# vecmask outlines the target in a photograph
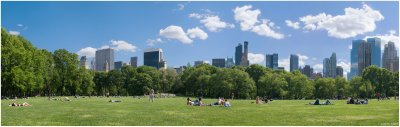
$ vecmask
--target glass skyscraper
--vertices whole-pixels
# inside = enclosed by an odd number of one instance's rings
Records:
[[[235,56],[235,65],[240,65],[243,53],[243,46],[240,42],[237,47],[236,45]]]
[[[381,39],[376,37],[374,38],[368,38],[367,41],[371,46],[371,65],[374,65],[378,67],[381,67],[381,62],[382,58],[381,57],[382,53],[381,48]]]
[[[217,59],[212,59],[212,66],[224,68],[225,67],[225,63],[226,63],[224,58],[215,58]]]
[[[97,50],[95,53],[95,70],[98,71],[109,71],[114,69],[114,49],[108,48],[109,49],[105,49]]]
[[[274,70],[277,70],[278,68],[278,54],[274,53],[275,54],[266,54],[266,67],[268,67]]]
[[[297,70],[298,70],[299,66],[299,59],[298,55],[291,54],[290,57],[290,72]]]
[[[361,43],[365,43],[367,41],[363,40],[359,39],[360,40],[353,40],[352,43],[352,47],[350,56],[351,60],[351,68],[349,76],[348,74],[348,79],[350,79],[354,76],[357,76],[358,74],[358,54],[359,46]]]
[[[144,53],[144,65],[154,67],[158,69],[162,68],[166,68],[166,62],[165,62],[163,57],[163,53],[162,49],[147,49]]]

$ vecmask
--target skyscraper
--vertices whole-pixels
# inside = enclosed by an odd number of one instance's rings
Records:
[[[312,69],[310,65],[305,65],[303,69],[301,69],[302,74],[306,75],[308,78],[311,78],[313,73],[313,67]]]
[[[336,53],[332,53],[331,57],[329,58],[325,58],[323,62],[323,76],[326,77],[336,78],[336,66],[337,64]]]
[[[358,75],[362,75],[363,69],[371,65],[371,44],[366,42],[364,42],[359,44],[358,55]]]
[[[359,45],[362,43],[366,43],[366,41],[364,40],[358,39],[360,40],[353,40],[352,42],[351,57],[350,55],[351,59],[351,68],[349,76],[348,74],[348,79],[350,79],[354,76],[358,75],[358,55]]]
[[[133,67],[137,67],[137,57],[131,57],[130,61],[130,65]]]
[[[276,53],[272,54],[266,54],[266,67],[268,67],[274,70],[277,70],[278,68],[278,54]]]
[[[236,45],[235,54],[235,65],[240,65],[243,53],[243,47],[241,43],[239,43],[237,47]]]
[[[223,58],[215,58],[217,59],[212,59],[212,66],[224,68],[225,66],[225,59]]]
[[[197,66],[202,64],[206,64],[206,61],[199,60],[201,61],[196,61],[194,62],[194,66]]]
[[[399,70],[399,58],[396,47],[395,46],[394,42],[388,42],[388,44],[385,44],[384,50],[382,58],[382,67],[388,69],[390,71],[394,72],[398,72]]]
[[[97,50],[95,54],[95,66],[96,66],[95,70],[98,71],[106,71],[106,72],[114,69],[114,49],[108,48],[109,49],[105,49]]]
[[[248,53],[248,43],[246,40],[244,43],[244,52],[243,52],[240,65],[245,67],[249,66]]]
[[[235,65],[233,59],[234,58],[227,58],[226,64],[226,68],[230,68],[234,66]]]
[[[123,62],[121,61],[116,61],[118,62],[114,62],[114,69],[121,69],[123,64]]]
[[[89,65],[88,65],[86,56],[82,56],[80,60],[80,67],[82,68],[89,69]]]
[[[290,72],[297,70],[298,70],[299,66],[299,59],[298,55],[291,54],[290,57]]]
[[[371,46],[371,65],[374,65],[378,67],[381,67],[381,59],[382,61],[381,57],[382,53],[381,52],[381,39],[376,37],[374,38],[368,38],[367,40],[367,44],[368,42]]]
[[[343,68],[341,66],[337,66],[336,69],[337,78],[338,77],[343,77]]]
[[[144,65],[147,66],[153,67],[157,69],[164,68],[166,68],[166,62],[163,57],[163,53],[162,49],[156,48],[158,49],[151,48],[149,49],[147,49],[144,53]]]

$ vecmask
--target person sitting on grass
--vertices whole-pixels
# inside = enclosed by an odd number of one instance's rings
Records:
[[[308,104],[313,105],[320,105],[320,101],[319,103],[320,100],[318,98],[314,101],[316,102],[311,102]]]
[[[258,95],[256,98],[256,104],[262,104],[262,101],[261,103],[260,99]]]
[[[230,107],[231,105],[229,101],[228,100],[224,100],[224,106],[226,107]]]
[[[193,105],[195,103],[189,98],[187,98],[187,105]]]
[[[31,106],[33,105],[26,103],[28,102],[25,102],[21,104],[13,103],[8,106]]]
[[[324,104],[327,105],[331,105],[332,104],[328,98]]]
[[[109,102],[123,102],[120,100],[111,100],[110,98]]]

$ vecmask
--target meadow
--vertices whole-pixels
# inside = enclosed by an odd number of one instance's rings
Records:
[[[186,106],[186,98],[182,97],[170,98],[160,98],[155,100],[155,102],[149,102],[148,98],[139,99],[130,97],[114,98],[102,98],[94,97],[77,99],[70,96],[71,101],[50,101],[44,97],[38,97],[27,99],[19,99],[15,101],[9,100],[1,100],[1,125],[5,126],[20,125],[51,125],[56,126],[63,125],[72,126],[87,125],[130,126],[139,125],[143,126],[152,125],[183,125],[181,126],[190,125],[256,125],[277,125],[352,125],[356,126],[360,125],[395,126],[399,126],[399,101],[395,100],[390,100],[378,101],[375,99],[371,99],[368,105],[347,105],[345,100],[332,100],[333,105],[308,105],[312,100],[275,100],[268,104],[253,105],[254,100],[229,100],[233,106],[231,107],[207,106]],[[27,102],[33,106],[25,107],[13,107],[7,106],[14,102],[20,103]],[[217,99],[203,99],[206,104],[214,103]],[[111,99],[116,100],[123,100],[119,103],[113,103],[107,102]]]

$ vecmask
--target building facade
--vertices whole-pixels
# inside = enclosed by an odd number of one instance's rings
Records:
[[[338,66],[337,65],[336,70],[337,77],[343,77],[343,72],[344,74],[343,69],[341,66]]]
[[[237,47],[236,45],[235,52],[235,65],[238,65],[236,66],[240,65],[243,53],[243,46],[240,42]]]
[[[305,65],[304,68],[301,69],[302,74],[306,75],[308,78],[311,78],[313,73],[313,67],[312,69],[310,65]]]
[[[226,65],[225,67],[228,68],[232,68],[235,64],[233,60],[233,58],[227,58]]]
[[[89,66],[87,61],[87,57],[86,56],[82,56],[80,60],[80,67],[82,68],[89,69]]]
[[[123,65],[123,62],[121,61],[116,61],[118,62],[114,62],[114,69],[121,69]]]
[[[268,67],[274,70],[277,70],[278,68],[278,54],[276,53],[272,54],[266,54],[266,67]]]
[[[114,69],[114,49],[110,48],[106,49],[97,50],[95,54],[95,70],[98,71],[105,71],[107,72]]]
[[[358,55],[359,45],[362,43],[366,43],[366,41],[364,40],[358,39],[360,40],[353,40],[352,43],[351,55],[350,56],[351,60],[351,64],[350,73],[348,75],[348,79],[352,79],[351,78],[358,75]]]
[[[388,44],[385,44],[384,49],[383,55],[382,58],[382,67],[389,70],[389,71],[394,72],[398,72],[399,70],[399,58],[396,47],[394,42],[388,42]]]
[[[290,72],[292,72],[299,69],[299,59],[298,55],[292,54],[290,56]]]
[[[240,65],[245,67],[249,66],[248,53],[248,43],[246,40],[244,43],[244,52],[243,52]]]
[[[212,59],[212,66],[224,68],[226,63],[224,58],[215,58],[217,59]]]
[[[138,57],[131,57],[130,61],[130,65],[133,67],[137,67],[138,63],[137,65],[138,61]]]
[[[369,43],[365,42],[361,43],[360,43],[358,51],[358,74],[359,76],[363,74],[362,73],[364,69],[365,68],[371,65],[371,45]]]
[[[381,62],[382,58],[381,57],[382,53],[381,46],[381,39],[376,37],[374,38],[367,38],[367,43],[369,43],[371,47],[371,65],[374,65],[378,67],[381,67]]]
[[[164,68],[165,70],[166,66],[166,61],[164,59],[163,54],[163,50],[158,48],[156,49],[150,48],[152,49],[147,49],[144,53],[144,64],[142,65],[153,67],[157,69]]]

